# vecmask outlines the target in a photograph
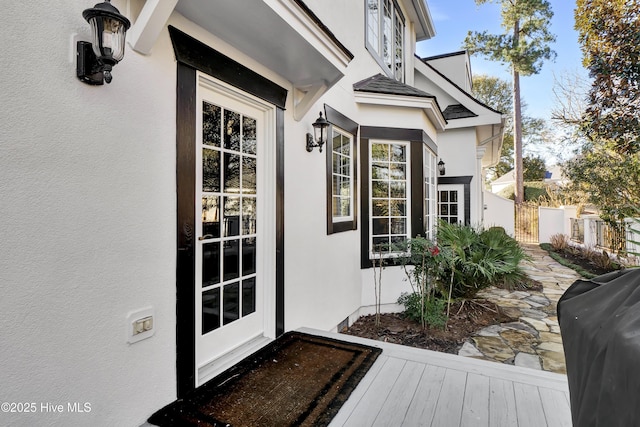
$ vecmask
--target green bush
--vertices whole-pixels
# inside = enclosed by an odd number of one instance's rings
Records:
[[[516,241],[499,228],[485,230],[463,225],[451,224],[441,221],[438,226],[437,236],[439,246],[445,259],[443,264],[444,268],[438,272],[437,282],[443,295],[449,295],[454,298],[472,298],[479,290],[492,286],[499,286],[512,287],[525,281],[526,276],[518,264],[527,257]]]
[[[405,307],[404,315],[415,321],[420,322],[424,325],[428,325],[435,328],[442,328],[446,325],[447,317],[445,310],[447,303],[445,299],[434,297],[427,299],[423,299],[419,293],[416,292],[412,293],[402,293],[397,302]],[[421,300],[425,306],[421,308]]]
[[[541,197],[546,199],[550,197],[549,196],[547,185],[543,182],[524,182],[524,201],[538,201]],[[511,200],[515,200],[515,189],[513,183],[500,191],[498,194],[500,196]]]

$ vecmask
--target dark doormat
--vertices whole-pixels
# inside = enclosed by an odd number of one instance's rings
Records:
[[[290,331],[265,347],[194,391],[184,399],[179,399],[149,417],[149,423],[164,427],[199,426],[231,426],[235,427],[254,426],[280,427],[285,426],[327,426],[380,354],[381,349]]]

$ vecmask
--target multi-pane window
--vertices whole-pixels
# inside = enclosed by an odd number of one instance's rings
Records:
[[[370,257],[387,256],[394,252],[403,252],[402,244],[410,238],[410,196],[409,143],[402,142],[372,141],[370,147],[369,171],[370,205],[370,222],[369,226],[370,234],[369,239]]]
[[[440,218],[443,220],[452,224],[456,224],[463,222],[461,217],[461,212],[459,212],[459,194],[457,190],[439,190],[439,200]]]
[[[332,222],[354,221],[354,169],[353,136],[350,134],[334,126],[332,132]]]
[[[391,0],[365,0],[367,5],[367,46],[369,49],[385,68],[388,75],[400,81],[404,81],[404,19],[395,1]]]
[[[424,197],[425,201],[424,208],[424,227],[425,237],[432,239],[435,237],[435,232],[437,217],[437,188],[437,172],[436,157],[434,153],[425,146],[423,150],[424,156]]]

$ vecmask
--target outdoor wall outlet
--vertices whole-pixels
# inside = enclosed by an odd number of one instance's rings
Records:
[[[150,337],[155,333],[154,322],[154,311],[151,307],[132,312],[127,315],[127,342],[134,343]]]

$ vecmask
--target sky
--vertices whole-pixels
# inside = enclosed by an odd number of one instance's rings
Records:
[[[582,66],[582,58],[577,33],[574,29],[574,18],[575,0],[549,0],[554,14],[551,24],[551,31],[556,37],[556,41],[551,48],[558,54],[554,62],[545,61],[539,74],[520,78],[522,99],[527,105],[525,114],[531,117],[549,119],[551,110],[555,103],[553,93],[554,74],[559,77],[565,73],[578,73],[586,78],[587,73]],[[502,34],[505,30],[500,26],[501,18],[499,5],[488,3],[478,7],[473,0],[427,0],[436,30],[435,38],[417,43],[417,54],[422,57],[438,55],[462,50],[462,45],[468,31],[487,31],[491,34]],[[471,68],[474,75],[485,74],[501,78],[511,82],[511,76],[508,66],[488,61],[474,54],[471,58]]]

